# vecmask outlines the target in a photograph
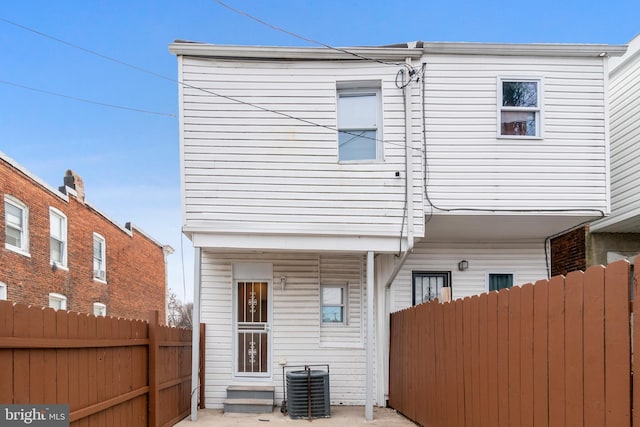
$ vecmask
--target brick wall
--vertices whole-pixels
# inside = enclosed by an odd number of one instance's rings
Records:
[[[44,306],[49,306],[49,293],[58,293],[67,296],[67,310],[92,313],[94,301],[105,304],[108,316],[147,319],[150,311],[159,310],[163,320],[165,311],[165,266],[163,248],[133,227],[130,231],[120,227],[83,202],[82,198],[69,194],[66,201],[61,193],[35,181],[33,177],[0,158],[0,190],[1,194],[0,213],[0,281],[7,285],[8,299],[16,302]],[[6,234],[4,207],[4,195],[12,196],[28,206],[28,256],[5,248]],[[49,212],[51,206],[61,211],[67,216],[67,239],[68,245],[67,268],[53,267],[50,261],[50,235]],[[93,235],[94,231],[106,239],[106,283],[93,278]]]
[[[587,266],[586,253],[586,236],[588,232],[588,227],[584,226],[564,234],[551,240],[551,275],[565,275],[570,272],[578,270],[586,270]]]

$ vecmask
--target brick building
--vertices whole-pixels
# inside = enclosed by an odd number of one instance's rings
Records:
[[[166,256],[174,251],[170,246],[162,245],[129,222],[123,228],[85,201],[84,187],[81,178],[70,170],[65,173],[63,185],[57,190],[32,174],[12,159],[0,151],[0,189],[3,199],[0,210],[4,226],[0,230],[0,298],[22,303],[117,317],[147,319],[151,310],[159,310],[164,319],[166,300]]]

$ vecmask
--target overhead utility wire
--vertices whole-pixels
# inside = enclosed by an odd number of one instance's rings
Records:
[[[214,91],[195,86],[184,82],[126,62],[78,45],[66,41],[34,29],[14,22],[0,16],[0,21],[4,22],[17,27],[70,47],[101,58],[153,76],[157,78],[189,88],[207,93],[214,96],[222,98],[257,109],[311,125],[317,127],[325,128],[333,132],[340,132],[389,145],[404,147],[404,144],[394,143],[382,140],[377,138],[361,135],[347,131],[342,131],[332,126],[320,124],[310,120],[294,116],[281,111],[271,109],[236,98],[218,93]],[[416,151],[420,148],[410,147]],[[369,58],[363,58],[369,60]]]
[[[135,108],[101,102],[53,92],[24,85],[4,80],[0,80],[0,83],[3,84],[28,90],[45,94],[64,98],[86,103],[119,109],[155,115],[170,117],[176,117],[175,114],[159,112]]]
[[[248,13],[229,5],[219,0],[213,0],[223,7],[257,22],[272,29],[289,35],[304,41],[353,56],[364,60],[377,62],[384,65],[405,66],[405,63],[388,62],[373,58],[370,58],[350,51],[346,49],[334,47],[325,43],[303,36],[283,28],[275,25],[249,14]]]

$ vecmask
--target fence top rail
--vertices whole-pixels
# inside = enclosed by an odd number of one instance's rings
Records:
[[[121,347],[147,346],[149,343],[149,339],[145,338],[104,339],[70,338],[45,338],[23,337],[0,337],[0,348],[29,348],[33,349],[44,348],[98,348]]]

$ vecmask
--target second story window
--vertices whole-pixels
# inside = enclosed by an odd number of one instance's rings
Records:
[[[5,221],[5,233],[6,237],[5,246],[8,249],[26,254],[28,254],[28,209],[26,205],[14,198],[5,195],[4,201]]]
[[[521,80],[499,79],[499,107],[500,121],[499,136],[505,137],[541,137],[541,131],[540,80]]]
[[[93,276],[94,278],[102,281],[106,281],[106,243],[105,238],[95,232],[93,235]]]
[[[363,90],[364,89],[353,90],[339,89],[337,94],[338,134],[338,161],[369,161],[382,159],[380,98],[380,91],[375,89]]]
[[[65,267],[67,266],[67,217],[61,212],[54,208],[50,208],[50,259],[53,264]]]

